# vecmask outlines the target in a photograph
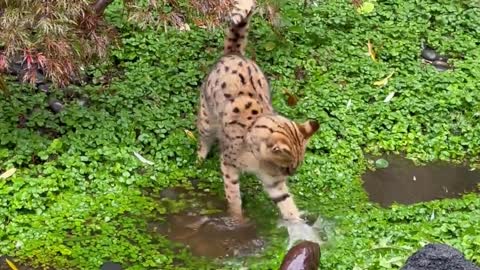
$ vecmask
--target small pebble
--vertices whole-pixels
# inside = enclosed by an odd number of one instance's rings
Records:
[[[48,84],[41,83],[43,84],[39,84],[37,87],[37,89],[43,92],[49,92],[50,85]]]
[[[50,100],[48,103],[50,108],[55,112],[57,113],[63,110],[64,106],[64,105],[57,100]]]

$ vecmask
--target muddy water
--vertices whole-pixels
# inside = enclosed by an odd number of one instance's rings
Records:
[[[179,213],[166,215],[166,222],[155,222],[151,224],[151,229],[156,233],[161,233],[171,240],[186,245],[194,255],[218,258],[232,256],[247,256],[258,252],[263,248],[264,242],[258,235],[256,229],[255,224],[251,223],[247,224],[239,224],[230,218],[228,214],[225,210],[225,201],[221,196],[210,194],[202,194],[198,192],[188,192],[182,189],[169,189],[162,192],[163,195],[168,195],[169,198],[181,198],[188,201],[189,207]]]
[[[364,183],[364,187],[368,194],[371,201],[379,203],[382,207],[388,207],[394,202],[405,204],[413,204],[418,202],[429,201],[438,199],[459,197],[465,193],[479,191],[478,185],[480,182],[480,171],[476,170],[472,171],[467,167],[457,166],[443,162],[438,162],[430,164],[426,166],[415,166],[413,162],[400,156],[389,155],[383,157],[390,164],[385,168],[366,172],[362,177]]]

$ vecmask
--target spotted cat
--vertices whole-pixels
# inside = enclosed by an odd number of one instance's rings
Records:
[[[265,189],[269,196],[278,207],[284,220],[297,222],[302,220],[298,209],[295,204],[286,184],[287,177],[294,173],[303,160],[308,139],[320,128],[318,122],[313,120],[302,123],[297,123],[276,113],[272,107],[270,97],[269,84],[265,76],[255,62],[244,56],[250,18],[255,8],[255,2],[251,0],[239,0],[234,2],[234,8],[230,15],[230,26],[227,31],[224,43],[224,54],[209,73],[201,88],[200,103],[197,122],[197,126],[200,136],[198,154],[199,160],[205,159],[213,143],[218,139],[221,152],[221,169],[224,181],[225,194],[229,204],[229,211],[236,219],[243,220],[239,180],[239,174],[243,172],[253,173],[260,178]]]

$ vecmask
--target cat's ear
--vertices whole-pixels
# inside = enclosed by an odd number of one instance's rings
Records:
[[[294,159],[291,146],[285,139],[281,138],[271,138],[268,143],[267,146],[272,156],[272,159],[279,163],[283,164],[287,164],[291,163]]]
[[[290,145],[283,139],[274,136],[270,138],[266,143],[262,144],[261,149],[262,155],[265,159],[273,161],[276,163],[287,164],[291,163],[294,159]]]
[[[309,139],[319,128],[319,123],[315,120],[309,120],[302,124],[297,124],[298,129],[305,139]]]

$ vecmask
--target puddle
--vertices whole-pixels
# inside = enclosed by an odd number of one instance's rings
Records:
[[[226,203],[224,199],[218,195],[214,194],[208,194],[197,191],[189,191],[178,188],[163,190],[160,194],[162,198],[161,201],[170,200],[175,201],[179,199],[187,201],[187,208],[178,213],[165,215],[166,222],[152,222],[149,227],[153,232],[162,234],[172,241],[186,245],[194,255],[215,258],[220,258],[232,256],[238,257],[252,255],[259,252],[264,247],[264,241],[258,236],[255,224],[241,225],[237,224],[231,219],[226,211]]]
[[[460,197],[462,194],[479,191],[480,175],[480,171],[476,170],[472,171],[467,167],[454,165],[444,162],[437,162],[424,166],[415,166],[413,162],[400,156],[389,155],[382,158],[388,161],[388,166],[386,162],[377,162],[378,165],[387,166],[387,168],[379,168],[374,171],[367,171],[362,177],[364,183],[363,185],[368,194],[371,201],[379,203],[382,207],[388,207],[394,202],[405,204],[411,204],[439,199]],[[380,158],[368,158],[374,161]]]

